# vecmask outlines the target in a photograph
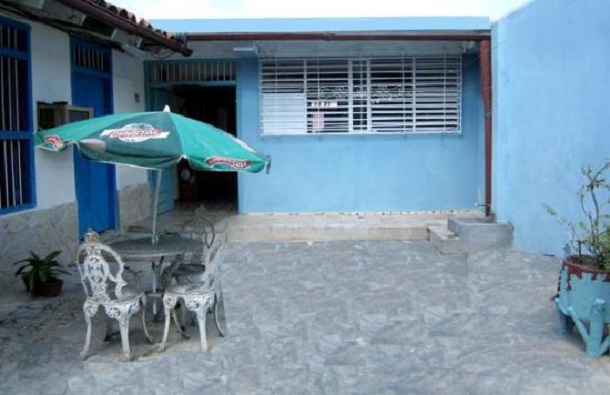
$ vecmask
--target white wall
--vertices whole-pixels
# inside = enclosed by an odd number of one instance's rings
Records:
[[[122,52],[113,50],[113,70],[114,112],[117,113],[145,111],[144,82],[144,73],[143,60]],[[147,170],[121,165],[117,166],[117,189],[119,190],[127,186],[141,184],[147,182]]]
[[[36,103],[40,101],[47,102],[60,101],[71,102],[71,92],[69,38],[67,34],[44,25],[36,23],[30,23],[31,28],[32,58],[32,112],[34,120],[34,126],[37,130]],[[73,159],[72,148],[62,152],[56,153],[35,149],[35,163],[37,186],[37,209],[43,209],[70,202],[75,201],[75,189]]]

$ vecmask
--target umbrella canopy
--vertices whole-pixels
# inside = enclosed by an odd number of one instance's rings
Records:
[[[187,160],[192,169],[215,171],[237,171],[260,172],[268,161],[258,154],[245,143],[226,132],[211,125],[167,111],[159,111],[108,115],[72,123],[40,132],[35,134],[35,143],[38,147],[53,151],[62,151],[72,144],[76,144],[84,157],[97,161],[123,164],[152,169],[170,169],[181,160]]]
[[[125,164],[138,167],[153,169],[169,169],[182,160],[186,160],[193,169],[213,171],[242,171],[256,173],[269,165],[269,159],[261,156],[245,143],[226,132],[213,126],[169,111],[167,105],[164,111],[115,114],[79,121],[43,131],[35,134],[35,143],[37,147],[53,151],[62,151],[72,144],[77,145],[82,155],[91,160],[103,162]],[[160,174],[159,170],[155,187],[155,195],[153,205],[153,244],[159,239],[156,233],[156,217],[159,194]]]

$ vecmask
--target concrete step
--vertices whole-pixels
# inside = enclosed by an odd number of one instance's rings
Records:
[[[439,251],[439,252],[448,254],[453,253],[462,253],[467,252],[465,249],[464,244],[456,234],[448,230],[446,224],[444,225],[436,226],[432,226],[428,227],[429,233],[429,239],[430,243],[436,247]]]
[[[492,249],[502,249],[511,248],[513,239],[512,226],[508,223],[498,223],[486,218],[464,218],[450,217],[445,227],[429,227],[429,239],[431,243],[437,247],[440,252],[445,253],[466,253]]]
[[[330,224],[313,224],[297,226],[286,224],[260,225],[248,225],[232,226],[228,233],[229,240],[233,242],[269,242],[292,241],[325,241],[348,240],[427,240],[427,225],[382,226],[378,225],[361,226],[357,224]]]
[[[496,222],[487,218],[457,218],[453,217],[448,219],[448,230],[454,233],[466,244],[470,246],[474,250],[484,249],[509,248],[512,246],[513,236],[513,230],[511,224],[503,222]]]
[[[455,213],[447,213],[440,212],[434,213],[349,214],[335,214],[331,213],[319,214],[297,214],[243,215],[229,219],[230,223],[226,226],[228,239],[233,242],[270,242],[293,241],[325,241],[348,240],[427,240],[429,236],[428,227],[433,226],[446,226],[447,218]]]
[[[107,230],[97,234],[99,234],[100,241],[103,243],[107,243],[121,236],[119,231],[112,230]]]
[[[416,212],[338,213],[303,213],[293,214],[281,213],[265,214],[217,215],[211,213],[216,233],[225,233],[231,242],[262,242],[307,241],[366,240],[427,240],[429,236],[428,226],[447,226],[448,217],[456,216],[467,218],[481,218],[480,212],[473,210],[455,210],[453,211]],[[158,217],[157,232],[192,233],[194,224],[194,210],[176,210],[162,214]],[[129,232],[150,234],[152,221],[148,218],[130,227]]]

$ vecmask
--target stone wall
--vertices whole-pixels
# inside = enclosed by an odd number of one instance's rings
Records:
[[[128,186],[120,190],[118,194],[120,217],[120,232],[125,233],[130,226],[150,216],[151,214],[151,196],[148,184],[140,184]]]
[[[11,263],[28,257],[31,251],[43,256],[55,250],[61,250],[59,257],[60,262],[65,265],[72,264],[79,244],[78,235],[78,216],[76,203],[66,203],[49,209],[33,210],[0,217],[0,295],[20,290],[24,287],[14,276],[15,267]],[[150,216],[150,194],[148,184],[141,184],[123,188],[118,194],[120,213],[121,234],[125,232],[133,224]]]
[[[62,264],[66,265],[72,263],[78,246],[77,215],[77,208],[75,203],[66,203],[49,209],[35,210],[0,217],[0,294],[23,288],[22,283],[15,281],[14,274],[15,268],[11,263],[29,256],[30,251],[43,256],[55,250],[63,251],[58,258]]]

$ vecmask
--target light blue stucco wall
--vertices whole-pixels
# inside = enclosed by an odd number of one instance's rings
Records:
[[[246,213],[263,212],[382,212],[471,209],[483,193],[482,176],[482,138],[483,134],[482,107],[479,85],[478,58],[476,54],[463,57],[463,119],[461,135],[430,134],[426,135],[357,135],[315,135],[272,137],[261,137],[259,110],[259,79],[257,59],[240,59],[238,65],[237,95],[239,136],[258,150],[270,155],[273,161],[270,174],[239,174],[240,212]]]
[[[610,2],[595,0],[538,0],[497,22],[493,29],[494,89],[494,132],[493,193],[494,209],[499,219],[509,221],[515,226],[515,247],[522,250],[559,255],[568,235],[543,208],[543,203],[548,203],[570,220],[580,219],[576,191],[582,182],[579,169],[588,164],[597,166],[610,157],[610,27],[608,21]]]

